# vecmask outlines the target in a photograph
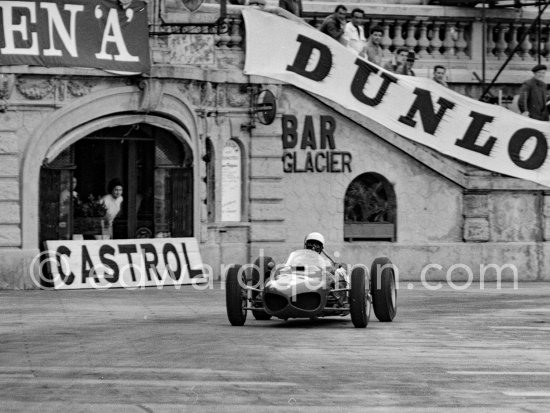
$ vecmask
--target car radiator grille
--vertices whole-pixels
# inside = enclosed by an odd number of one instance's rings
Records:
[[[292,305],[297,308],[304,310],[315,310],[320,306],[321,302],[321,296],[317,293],[303,293],[292,298],[295,298],[295,301],[292,301]]]
[[[283,309],[288,305],[288,301],[283,297],[277,294],[267,293],[264,297],[265,306],[270,310],[274,312],[275,312],[279,311]]]

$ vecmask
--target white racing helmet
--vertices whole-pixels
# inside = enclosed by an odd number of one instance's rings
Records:
[[[319,253],[323,250],[325,242],[324,236],[321,234],[317,232],[312,232],[305,237],[304,244],[304,248],[307,249],[311,249]]]

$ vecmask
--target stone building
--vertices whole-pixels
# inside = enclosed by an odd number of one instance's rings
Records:
[[[327,249],[348,262],[370,263],[376,255],[391,256],[403,280],[442,279],[451,270],[454,280],[466,278],[470,268],[474,277],[496,278],[494,269],[483,273],[479,265],[514,266],[521,280],[548,279],[550,260],[550,199],[548,188],[531,182],[507,177],[465,164],[403,138],[376,122],[292,86],[243,73],[245,29],[238,6],[230,6],[218,25],[220,6],[208,3],[192,14],[180,0],[152,0],[148,2],[150,75],[132,75],[83,67],[0,66],[0,288],[36,288],[29,274],[46,240],[86,240],[72,204],[66,211],[58,196],[71,188],[74,177],[80,200],[105,194],[105,183],[114,176],[123,179],[125,191],[123,209],[113,226],[115,239],[195,237],[204,263],[213,267],[215,277],[220,277],[222,264],[250,262],[261,252],[282,260],[291,249],[300,247],[307,232],[321,231],[327,239]],[[480,9],[436,6],[415,2],[373,3],[357,3],[367,11],[367,24],[381,24],[385,31],[383,42],[386,55],[402,44],[414,49],[418,57],[415,69],[418,76],[428,77],[434,64],[443,63],[448,69],[448,80],[454,90],[477,97],[483,92],[477,81],[483,59],[487,80],[496,73],[509,49],[515,47],[526,26],[534,19],[535,11],[486,10],[487,22],[479,23]],[[496,88],[510,95],[527,76],[534,61],[534,39],[528,36]],[[334,3],[304,2],[305,19],[313,25],[333,10]],[[276,99],[275,121],[261,123],[261,91],[270,91]],[[549,57],[550,36],[539,42]],[[284,144],[290,130],[295,132],[297,142]],[[501,273],[504,280],[514,277],[509,267]],[[486,51],[480,47],[484,29],[487,34]],[[330,135],[334,147],[320,141]],[[313,140],[320,149],[311,150]],[[113,0],[112,7],[123,7]]]

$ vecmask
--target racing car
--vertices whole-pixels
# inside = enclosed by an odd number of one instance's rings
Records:
[[[300,249],[290,253],[285,263],[277,265],[271,257],[261,256],[251,265],[231,265],[226,274],[226,308],[229,321],[233,326],[241,326],[245,324],[247,312],[251,311],[256,320],[268,320],[274,317],[285,320],[292,318],[315,318],[329,316],[345,316],[350,314],[353,325],[357,328],[367,328],[372,308],[379,321],[390,322],[395,318],[397,307],[397,296],[394,267],[390,260],[385,257],[376,258],[372,263],[370,273],[370,282],[368,269],[362,264],[352,266],[337,263],[323,251],[319,253],[310,249]]]

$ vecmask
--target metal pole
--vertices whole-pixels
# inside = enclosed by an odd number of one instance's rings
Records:
[[[483,88],[485,86],[486,78],[486,38],[488,34],[487,32],[486,15],[485,9],[486,5],[485,0],[483,0],[482,5],[482,61],[482,79],[481,83]]]
[[[541,62],[541,46],[540,42],[541,38],[541,20],[539,16],[537,27],[537,37],[536,41],[537,47],[537,59],[539,65]],[[542,14],[541,9],[541,1],[539,0],[538,3],[538,11],[540,17]]]

